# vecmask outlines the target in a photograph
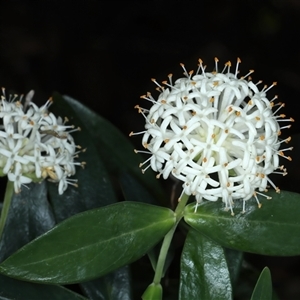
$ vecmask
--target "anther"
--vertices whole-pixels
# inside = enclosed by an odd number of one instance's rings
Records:
[[[218,72],[218,65],[219,59],[216,57],[214,58],[215,62],[215,70],[217,74]]]

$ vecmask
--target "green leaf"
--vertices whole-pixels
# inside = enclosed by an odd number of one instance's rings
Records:
[[[128,300],[132,299],[129,278],[129,266],[124,267],[119,269],[107,275],[92,281],[81,283],[80,285],[85,295],[91,300],[108,300],[106,299],[114,300]]]
[[[232,290],[229,272],[223,248],[211,240],[201,235],[195,230],[191,228],[186,239],[183,250],[181,260],[180,285],[179,295],[181,300],[192,299],[215,300],[232,299]]]
[[[271,300],[272,298],[272,283],[271,276],[269,268],[265,267],[261,273],[254,289],[253,293],[251,297],[251,300]]]
[[[105,168],[100,154],[96,146],[96,142],[84,120],[79,117],[76,111],[74,111],[72,105],[69,105],[61,95],[55,93],[53,109],[58,115],[66,116],[70,119],[70,123],[80,127],[82,131],[73,133],[75,142],[88,150],[80,154],[79,160],[87,162],[86,169],[78,168],[74,177],[78,179],[79,187],[75,188],[70,185],[63,195],[59,195],[57,191],[57,186],[50,182],[48,188],[51,201],[57,221],[60,222],[69,217],[86,210],[114,203],[117,201],[108,173]],[[127,269],[126,274],[119,270],[108,275],[96,280],[79,284],[90,299],[99,299],[100,295],[105,299],[113,299],[115,292],[111,285],[112,278],[121,278],[120,273],[123,275],[122,287],[129,285],[130,277]],[[114,282],[115,286],[118,287],[118,283]],[[124,287],[118,291],[124,291]],[[126,276],[127,284],[124,281]],[[124,300],[126,298],[124,293]]]
[[[79,102],[67,96],[62,96],[65,100],[72,108],[88,129],[90,134],[98,145],[97,149],[101,154],[108,170],[112,172],[118,176],[119,173],[128,171],[135,176],[137,180],[140,180],[143,185],[158,199],[165,200],[164,193],[155,176],[151,170],[147,170],[144,175],[138,166],[144,160],[141,156],[136,154],[132,145],[126,137],[112,124]]]
[[[86,210],[114,203],[117,201],[109,176],[103,164],[101,155],[96,146],[96,142],[89,128],[73,108],[63,97],[58,94],[53,95],[54,103],[51,110],[63,117],[67,116],[71,124],[82,129],[79,131],[72,134],[76,143],[83,148],[88,148],[85,152],[79,154],[78,161],[86,161],[86,168],[76,167],[76,174],[74,178],[78,179],[78,189],[70,185],[63,195],[58,194],[56,185],[50,182],[48,186],[51,201],[57,221],[59,222],[75,214]],[[93,118],[93,116],[88,117]]]
[[[1,275],[0,276],[0,300],[22,300],[26,299],[31,300],[59,300],[63,299],[74,300],[83,300],[88,299],[63,287],[55,285],[48,285],[36,284],[17,280]]]
[[[198,208],[196,213],[194,210],[195,204],[190,204],[185,208],[184,219],[188,224],[198,231],[214,240],[223,246],[241,251],[249,252],[266,255],[291,256],[300,254],[300,241],[299,237],[300,225],[299,210],[300,212],[300,194],[283,191],[279,194],[271,191],[267,194],[273,197],[271,200],[262,200],[262,208],[258,208],[254,200],[246,201],[246,213],[241,213],[242,209],[242,201],[236,201],[234,209],[236,215],[232,217],[229,212],[223,211],[221,202],[203,202]]]
[[[172,227],[175,223],[174,212],[166,208],[135,202],[123,202],[84,212],[67,219],[45,234],[25,246],[6,260],[0,266],[0,273],[12,277],[29,281],[50,283],[65,284],[87,281],[109,273],[118,268],[134,261],[141,257],[161,239]]]
[[[233,286],[234,286],[238,279],[240,272],[243,260],[243,252],[237,251],[232,249],[224,248],[224,251],[228,267],[230,274],[231,282]]]
[[[47,199],[47,195],[46,182],[40,183],[32,183],[27,186],[27,188],[23,187],[21,193],[13,195],[2,237],[0,241],[0,261],[2,261],[21,247],[40,235],[54,227],[55,223],[53,213]]]

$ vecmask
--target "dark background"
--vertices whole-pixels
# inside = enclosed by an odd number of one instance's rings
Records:
[[[143,118],[132,108],[136,103],[146,107],[145,101],[138,98],[147,91],[154,91],[155,87],[149,78],[155,77],[159,81],[166,79],[166,74],[173,73],[175,77],[182,74],[179,63],[184,62],[188,70],[197,68],[197,61],[200,56],[208,66],[207,70],[213,70],[215,56],[219,57],[221,66],[228,60],[235,62],[237,57],[242,58],[241,74],[246,74],[249,69],[256,69],[252,77],[255,82],[261,79],[268,85],[277,80],[279,85],[270,91],[269,95],[279,94],[279,100],[286,103],[285,113],[296,120],[290,132],[294,134],[299,132],[300,126],[299,118],[300,68],[299,34],[300,22],[300,0],[242,1],[98,1],[94,0],[62,1],[45,0],[41,1],[16,0],[0,2],[0,85],[20,93],[25,93],[32,89],[36,91],[35,101],[42,105],[55,90],[79,100],[111,121],[126,135],[131,131],[139,131],[143,126]],[[274,285],[282,299],[300,299],[300,266],[298,258],[264,258],[256,256],[249,256],[249,260],[261,269],[267,264],[271,269]],[[293,171],[283,187],[295,191],[299,191],[299,182],[297,171],[297,148],[291,156],[296,157],[296,165],[286,165]]]

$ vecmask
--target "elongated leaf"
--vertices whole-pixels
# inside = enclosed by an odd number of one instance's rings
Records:
[[[232,291],[229,271],[227,265],[226,258],[222,247],[211,240],[198,233],[197,231],[191,228],[186,239],[183,250],[181,260],[180,285],[179,296],[181,300],[191,299],[208,300],[210,299],[215,300],[232,299]]]
[[[237,282],[242,264],[243,258],[243,252],[234,250],[232,249],[225,248],[224,251],[228,267],[230,274],[231,282],[233,286]]]
[[[98,279],[80,284],[81,288],[82,288],[85,295],[91,300],[106,300],[108,299],[113,300],[117,300],[121,299],[124,300],[128,300],[132,299],[130,286],[129,281],[130,276],[129,275],[129,268],[130,267],[126,266],[113,272],[105,276]]]
[[[63,287],[55,285],[44,285],[31,283],[17,280],[1,275],[0,276],[0,299],[7,300],[28,300],[59,300],[63,299],[72,300],[83,300],[88,299]]]
[[[80,160],[87,163],[85,170],[78,168],[75,176],[79,182],[79,188],[70,187],[62,196],[58,195],[56,186],[49,184],[49,192],[51,200],[58,223],[59,222],[77,213],[93,208],[110,204],[115,203],[116,199],[109,176],[102,162],[101,155],[97,149],[96,144],[97,142],[92,134],[92,132],[87,125],[86,121],[78,116],[82,112],[74,111],[73,106],[66,102],[62,96],[55,94],[53,108],[58,114],[68,116],[73,124],[80,127],[81,131],[73,134],[76,142],[88,150],[80,155]],[[114,299],[119,292],[125,300],[127,296],[125,291],[125,287],[129,287],[130,278],[128,269],[122,269],[90,282],[80,283],[81,287],[90,299]],[[89,123],[92,116],[89,116]]]
[[[39,183],[32,183],[28,185],[28,189],[23,187],[21,193],[13,195],[6,223],[2,237],[0,241],[0,261],[2,261],[21,247],[40,235],[54,227],[55,223],[53,213],[47,199],[47,195],[46,182]]]
[[[246,213],[241,213],[242,209],[242,201],[236,201],[234,210],[236,215],[232,217],[229,212],[223,211],[221,202],[205,202],[198,206],[197,212],[194,212],[194,203],[186,206],[184,219],[187,223],[198,231],[226,247],[242,251],[268,255],[287,256],[300,255],[300,240],[299,236],[300,228],[300,220],[299,216],[300,206],[300,194],[283,191],[279,194],[271,191],[267,194],[273,197],[271,200],[263,200],[260,210],[254,201],[247,201]]]
[[[255,288],[251,297],[251,300],[271,300],[272,298],[272,285],[271,276],[269,268],[265,267],[261,273],[257,282]]]
[[[0,266],[0,272],[11,277],[30,281],[65,284],[90,280],[106,274],[141,257],[152,247],[171,229],[175,222],[174,213],[168,209],[136,202],[123,202],[112,205],[84,212],[74,216],[61,223],[47,233],[28,244],[6,260]]]
[[[114,203],[117,201],[107,172],[102,162],[101,156],[96,147],[96,142],[91,134],[91,130],[86,125],[84,121],[77,114],[73,109],[73,107],[59,95],[55,93],[53,107],[51,107],[52,111],[57,112],[57,115],[66,116],[70,119],[70,124],[81,128],[81,131],[72,134],[77,144],[78,144],[83,148],[87,148],[86,152],[80,154],[78,160],[86,162],[86,166],[85,169],[78,167],[74,178],[78,179],[78,189],[70,185],[63,195],[59,195],[57,191],[57,186],[52,183],[49,183],[49,191],[50,197],[58,223],[59,222],[75,214],[86,210]]]
[[[156,179],[154,174],[149,169],[143,176],[138,166],[143,160],[143,158],[135,153],[133,147],[125,136],[112,124],[79,102],[67,96],[63,96],[64,100],[71,106],[85,125],[89,130],[89,132],[98,145],[98,150],[101,154],[108,169],[117,175],[121,172],[128,171],[136,177],[157,199],[164,201],[165,197],[161,187]]]

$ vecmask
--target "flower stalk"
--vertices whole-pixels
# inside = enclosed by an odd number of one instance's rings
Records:
[[[176,206],[175,213],[176,221],[174,225],[171,230],[167,233],[163,241],[159,255],[155,271],[155,273],[153,281],[154,284],[159,284],[161,280],[166,259],[167,255],[173,236],[178,225],[183,216],[183,212],[189,198],[189,196],[185,194],[183,194],[179,200],[177,207]]]

